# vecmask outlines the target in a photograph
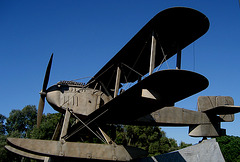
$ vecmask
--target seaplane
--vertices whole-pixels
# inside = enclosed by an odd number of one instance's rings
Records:
[[[37,120],[37,127],[40,127],[45,102],[45,98],[52,108],[61,113],[62,117],[56,127],[52,140],[47,140],[15,138],[8,138],[7,141],[6,149],[17,154],[30,158],[47,161],[45,158],[62,161],[71,159],[78,160],[84,159],[86,160],[129,161],[138,159],[147,156],[147,152],[138,148],[129,146],[117,145],[107,134],[103,129],[112,124],[139,125],[166,126],[189,126],[189,135],[193,137],[204,137],[202,138],[222,136],[226,133],[220,126],[221,122],[232,122],[234,119],[234,114],[240,112],[240,106],[234,106],[233,98],[229,96],[200,96],[198,99],[198,111],[194,111],[182,108],[174,107],[175,103],[188,97],[200,92],[208,87],[209,83],[208,79],[201,74],[191,71],[181,69],[181,57],[183,49],[205,34],[209,28],[209,20],[204,14],[194,9],[183,7],[173,7],[160,12],[149,21],[119,52],[96,73],[87,83],[81,83],[73,81],[61,81],[47,88],[53,59],[53,55],[51,55],[47,68],[40,96]],[[176,68],[164,70],[155,70],[160,66],[176,54]],[[102,143],[89,143],[82,141],[81,135],[85,134],[86,132],[90,133],[100,139]],[[127,89],[123,89],[123,84],[134,83],[134,85]],[[76,122],[70,125],[70,117],[75,118]]]

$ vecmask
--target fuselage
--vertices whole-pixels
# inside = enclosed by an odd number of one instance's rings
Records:
[[[46,98],[48,102],[56,111],[64,113],[68,108],[70,109],[76,114],[81,117],[87,116],[103,105],[110,101],[110,97],[105,94],[101,91],[99,90],[86,87],[84,84],[76,82],[68,81],[62,81],[48,88],[47,91]]]

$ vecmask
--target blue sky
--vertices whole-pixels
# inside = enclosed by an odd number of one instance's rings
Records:
[[[151,1],[135,0],[129,1],[125,0],[121,1],[79,1],[75,0],[63,1],[59,0],[54,1],[36,0],[37,1],[0,0],[0,72],[1,76],[0,83],[1,91],[0,95],[1,101],[0,103],[1,113],[7,117],[12,109],[21,109],[27,105],[38,105],[39,97],[39,93],[41,89],[45,71],[51,52],[54,56],[49,85],[52,85],[61,80],[71,80],[88,76],[92,76],[110,59],[154,16],[159,12],[170,7],[181,6],[193,8],[205,14],[210,19],[210,29],[204,36],[183,50],[182,63],[182,69],[192,70],[205,76],[209,79],[210,85],[206,90],[176,104],[176,106],[193,110],[197,110],[197,97],[201,95],[211,95],[232,96],[235,101],[235,105],[240,105],[240,10],[238,0],[221,1],[215,0],[207,1],[209,0],[155,0]],[[189,143],[197,143],[200,139],[193,138],[188,136],[188,128],[163,128],[166,132],[168,137],[177,139],[178,143],[182,141]],[[232,135],[239,136],[240,114],[236,114],[234,123],[225,123],[221,126],[227,129],[227,134]],[[46,103],[44,113],[54,113],[55,111]],[[175,56],[168,62],[171,69],[175,67]],[[85,82],[88,80],[81,80]]]

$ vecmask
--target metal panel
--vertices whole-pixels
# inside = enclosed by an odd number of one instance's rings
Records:
[[[92,159],[107,160],[130,161],[130,160],[142,157],[147,156],[147,152],[141,149],[136,148],[132,147],[119,145],[97,144],[84,143],[74,142],[68,142],[54,141],[46,140],[28,139],[12,138],[8,138],[7,141],[10,144],[20,149],[24,149],[25,151],[44,156],[48,156],[50,157],[57,156],[73,158]]]

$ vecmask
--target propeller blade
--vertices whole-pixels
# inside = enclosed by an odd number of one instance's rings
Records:
[[[53,53],[52,54],[48,63],[48,64],[45,75],[42,89],[40,93],[40,98],[38,107],[37,122],[37,128],[41,127],[40,126],[41,121],[44,108],[45,103],[46,91],[49,80],[50,72],[52,63]]]
[[[40,98],[38,107],[37,120],[37,128],[41,127],[40,126],[41,121],[44,108],[45,102],[45,96],[41,95]]]
[[[45,75],[42,89],[42,92],[45,92],[48,84],[50,72],[52,63],[53,53],[52,54],[48,64]]]

